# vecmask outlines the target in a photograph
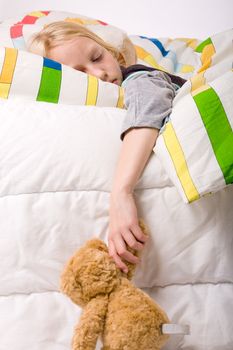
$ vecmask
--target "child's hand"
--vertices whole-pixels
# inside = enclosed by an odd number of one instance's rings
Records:
[[[138,223],[138,219],[137,210],[133,196],[131,193],[122,192],[120,193],[112,193],[110,201],[110,210],[109,233],[108,240],[109,254],[114,260],[117,266],[126,273],[128,272],[127,266],[122,260],[122,259],[131,263],[137,264],[139,262],[139,258],[135,256],[127,250],[127,245],[131,248],[138,250],[142,250],[147,239],[147,237],[142,231]]]

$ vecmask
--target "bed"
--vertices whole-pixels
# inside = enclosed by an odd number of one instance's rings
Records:
[[[69,350],[74,326],[79,318],[81,310],[59,291],[59,278],[65,262],[88,238],[99,237],[107,242],[108,218],[108,205],[112,179],[121,143],[119,136],[125,111],[122,107],[122,90],[115,86],[111,87],[99,84],[99,90],[94,102],[82,94],[78,104],[76,95],[71,96],[66,93],[67,87],[62,86],[58,100],[39,85],[35,88],[34,79],[41,83],[37,75],[31,73],[41,67],[58,71],[58,67],[41,58],[21,50],[22,40],[18,40],[19,36],[11,35],[8,48],[1,48],[0,105],[0,258],[0,349]],[[176,98],[174,112],[166,128],[160,136],[158,143],[136,187],[135,196],[140,216],[146,221],[151,233],[150,243],[146,246],[142,261],[137,270],[134,283],[156,300],[165,310],[173,323],[190,325],[190,335],[172,335],[163,350],[233,350],[232,322],[233,306],[233,218],[231,210],[233,200],[232,171],[232,130],[227,130],[228,142],[224,145],[225,133],[221,137],[224,156],[228,149],[227,164],[223,155],[210,146],[208,127],[197,128],[197,120],[203,115],[199,98],[201,93],[217,92],[229,123],[232,128],[232,54],[230,47],[232,30],[203,40],[193,39],[148,38],[132,35],[130,39],[136,47],[139,63],[157,64],[188,79]],[[6,59],[15,54],[17,49],[17,67],[10,83],[6,81]],[[174,143],[169,147],[171,129],[179,141],[178,153],[172,157],[171,153]],[[17,23],[23,23],[14,19],[1,24],[0,32],[4,33]],[[86,84],[87,77],[77,72],[72,83]],[[26,15],[30,17],[44,18],[50,14],[45,11]],[[71,77],[70,69],[62,66],[64,77],[62,84]],[[180,116],[187,116],[187,125],[179,124]],[[221,166],[218,157],[224,162],[224,173],[220,174]],[[193,134],[197,145],[192,142],[186,143]],[[185,156],[182,165],[179,158],[181,153]],[[20,33],[17,26],[10,33]],[[112,96],[106,100],[106,90]],[[162,47],[170,54],[162,54]]]

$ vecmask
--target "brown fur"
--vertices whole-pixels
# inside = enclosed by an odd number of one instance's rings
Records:
[[[126,277],[132,277],[135,268],[133,264],[128,264],[129,272],[127,276],[120,271],[116,266],[113,260],[109,256],[107,247],[100,239],[92,239],[86,243],[86,245],[77,251],[73,257],[69,260],[61,277],[61,290],[71,298],[74,303],[83,307],[83,312],[79,322],[75,329],[72,345],[72,350],[95,350],[97,340],[100,335],[103,343],[103,350],[159,350],[167,340],[168,336],[161,333],[161,327],[163,323],[169,323],[168,317],[162,309],[147,295],[139,289],[134,286]],[[140,225],[145,234],[147,231],[145,225],[140,221]]]

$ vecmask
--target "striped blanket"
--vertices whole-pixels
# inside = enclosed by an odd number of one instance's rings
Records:
[[[215,35],[202,42],[193,50],[193,54],[199,62],[194,69],[194,73],[179,92],[174,101],[173,111],[157,143],[155,150],[165,167],[169,175],[185,202],[191,202],[207,194],[215,192],[233,183],[233,72],[232,68],[233,56],[232,44],[233,30]],[[174,71],[179,70],[180,64],[174,67]]]

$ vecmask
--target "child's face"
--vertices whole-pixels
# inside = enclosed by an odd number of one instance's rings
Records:
[[[63,44],[56,47],[50,50],[49,54],[49,58],[59,62],[66,65],[70,66],[75,69],[79,70],[94,76],[104,81],[120,85],[122,81],[122,75],[118,61],[116,60],[110,52],[90,38],[82,37],[78,37],[74,39],[69,41],[68,41]]]

